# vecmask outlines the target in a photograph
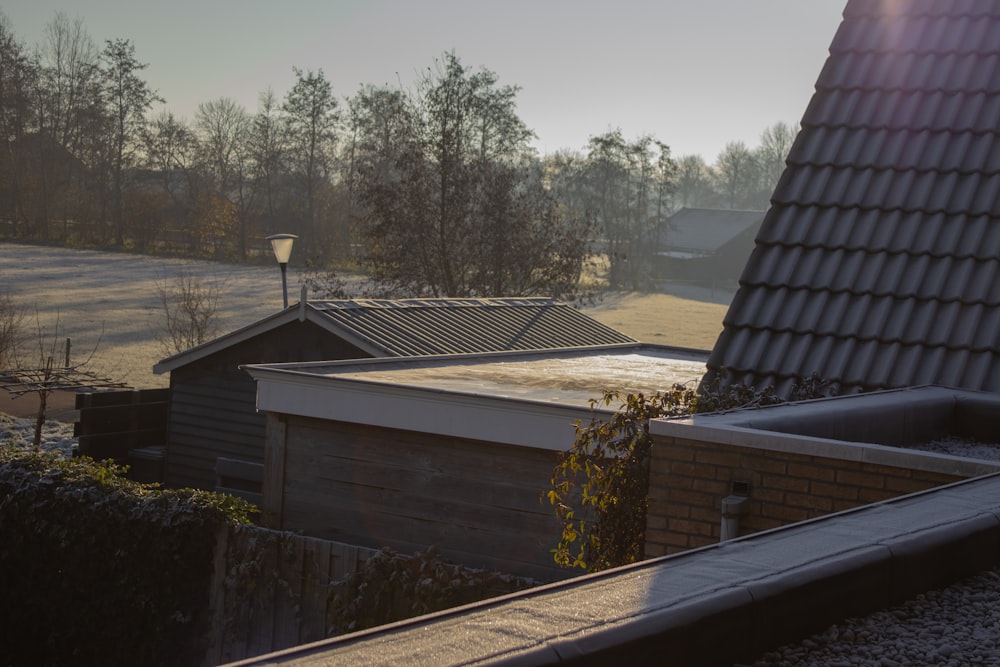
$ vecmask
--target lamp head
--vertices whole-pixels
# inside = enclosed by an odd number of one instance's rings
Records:
[[[271,242],[275,257],[279,265],[286,265],[289,260],[294,240],[298,238],[295,234],[274,234],[265,238]]]

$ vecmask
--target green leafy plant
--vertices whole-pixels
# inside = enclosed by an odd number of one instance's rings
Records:
[[[552,505],[561,524],[561,532],[556,546],[552,551],[555,562],[562,567],[579,568],[594,572],[638,561],[643,558],[648,495],[651,440],[648,423],[653,419],[740,408],[759,407],[783,402],[771,386],[760,389],[740,384],[727,384],[724,371],[712,381],[695,388],[680,384],[651,396],[607,390],[600,399],[591,399],[591,407],[595,413],[588,425],[576,424],[576,437],[572,449],[562,453],[552,475],[545,498]],[[793,387],[792,400],[820,397],[828,391],[829,383],[814,375]],[[616,411],[607,419],[595,411],[618,404]]]
[[[68,459],[51,453],[37,453],[21,447],[1,446],[0,451],[0,611],[0,624],[5,632],[4,661],[8,664],[134,664],[155,665],[196,664],[204,652],[209,628],[209,594],[216,535],[222,526],[248,521],[253,507],[233,497],[193,490],[162,490],[126,479],[124,467],[83,458]]]

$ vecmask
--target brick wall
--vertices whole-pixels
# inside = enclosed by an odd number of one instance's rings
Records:
[[[959,480],[962,476],[849,460],[670,437],[657,437],[652,452],[645,557],[656,557],[718,542],[720,537],[722,499],[731,494],[733,481],[749,481],[751,485],[749,514],[741,519],[741,535],[768,529],[930,488]]]

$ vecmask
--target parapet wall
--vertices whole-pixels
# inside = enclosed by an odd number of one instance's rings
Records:
[[[653,436],[645,557],[656,557],[720,542],[724,498],[749,491],[735,536],[745,535],[888,499],[1000,470],[1000,461],[980,461],[904,448],[906,443],[934,439],[960,430],[964,436],[975,421],[967,407],[987,399],[950,389],[929,387],[867,394],[682,419],[653,421],[649,430]],[[817,437],[816,432],[869,439],[861,442]]]
[[[620,664],[694,667],[751,662],[765,651],[803,638],[841,620],[890,607],[924,591],[946,586],[964,577],[996,566],[1000,560],[1000,475],[963,482],[682,553],[534,589],[528,591],[241,662],[246,666],[341,664],[435,666],[480,664],[499,665],[595,665]]]
[[[964,476],[804,454],[781,452],[766,449],[676,438],[657,438],[651,464],[645,557],[655,557],[720,542],[722,500],[732,494],[734,482],[749,482],[749,511],[740,521],[741,536],[931,488],[959,480]]]

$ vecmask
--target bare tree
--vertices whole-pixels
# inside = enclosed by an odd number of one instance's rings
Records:
[[[25,309],[14,302],[9,292],[5,292],[0,298],[0,373],[14,367],[24,338],[24,325]]]
[[[527,143],[532,134],[516,113],[516,87],[498,85],[496,75],[486,70],[475,72],[463,66],[456,55],[448,52],[435,70],[428,70],[412,98],[390,89],[380,92],[366,87],[352,106],[352,128],[356,130],[355,187],[364,212],[362,236],[366,244],[363,260],[380,289],[397,296],[446,296],[450,297],[534,295],[575,290],[590,238],[590,225],[570,211],[562,211],[543,183],[543,171]]]
[[[675,200],[678,207],[702,208],[712,207],[715,203],[716,195],[713,187],[711,170],[700,155],[687,155],[679,158],[677,162],[677,178]]]
[[[107,40],[102,56],[104,67],[103,72],[107,105],[106,111],[111,120],[110,146],[112,151],[111,160],[111,186],[112,206],[111,215],[114,225],[114,242],[117,247],[124,246],[123,194],[126,176],[136,157],[147,128],[146,114],[155,102],[163,101],[138,74],[148,66],[136,59],[134,45],[127,39]]]
[[[198,132],[202,170],[211,180],[214,196],[218,202],[227,202],[230,206],[226,207],[235,214],[218,219],[203,221],[210,232],[210,236],[217,258],[224,248],[233,248],[240,258],[246,257],[248,216],[253,194],[249,187],[248,151],[247,137],[252,118],[243,107],[228,97],[213,101],[200,104],[195,115],[195,127]],[[238,229],[227,229],[223,223],[228,221],[234,217]],[[236,243],[226,243],[226,238],[236,232]],[[212,210],[218,210],[223,207],[215,206]]]
[[[757,165],[752,151],[741,141],[727,142],[723,150],[719,155],[716,162],[716,173],[721,191],[724,196],[727,207],[731,209],[748,208],[753,207],[752,200],[757,180]]]
[[[17,367],[8,371],[8,381],[1,387],[16,398],[29,393],[36,393],[39,401],[35,424],[33,443],[35,451],[40,451],[42,430],[46,418],[48,397],[55,391],[62,390],[121,388],[126,384],[102,376],[89,369],[103,336],[103,329],[93,350],[82,363],[73,364],[70,355],[70,340],[65,338],[65,348],[59,349],[62,342],[59,336],[59,320],[57,316],[51,338],[43,328],[37,310],[35,314],[38,349],[38,364],[25,364],[18,360]]]
[[[339,119],[337,99],[333,96],[332,87],[322,70],[304,72],[297,68],[293,68],[297,80],[287,94],[283,106],[290,144],[289,165],[301,192],[301,200],[304,210],[300,211],[300,233],[308,237],[310,244],[324,255],[329,240],[328,236],[320,233],[321,196],[329,182]]]
[[[185,350],[214,338],[218,333],[217,315],[218,303],[224,287],[222,283],[213,281],[203,282],[200,277],[188,272],[180,272],[172,282],[157,281],[156,286],[165,319],[161,330],[158,334],[158,339],[165,354],[171,355]]]

